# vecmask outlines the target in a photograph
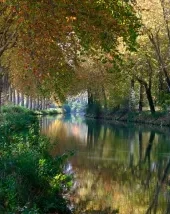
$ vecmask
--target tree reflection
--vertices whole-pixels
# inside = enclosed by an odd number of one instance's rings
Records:
[[[162,186],[165,182],[168,175],[168,172],[170,168],[170,158],[167,162],[167,164],[166,164],[164,172],[160,180],[158,180],[154,193],[153,198],[150,204],[148,210],[147,208],[146,214],[156,213],[158,205],[158,199]],[[169,204],[168,204],[166,212],[166,214],[169,209]]]
[[[155,132],[153,131],[151,131],[150,134],[149,142],[146,149],[144,160],[145,163],[147,159],[148,160],[148,164],[150,167],[150,162],[151,162],[150,158],[152,147],[154,140],[155,136]]]
[[[50,123],[46,133],[52,138],[52,142],[58,142],[53,150],[53,153],[70,149],[74,149],[78,151],[76,156],[73,157],[70,162],[74,171],[76,187],[73,194],[70,197],[75,207],[74,214],[87,213],[103,213],[138,214],[170,214],[169,194],[170,184],[170,174],[169,176],[170,160],[166,158],[170,155],[170,146],[168,132],[162,134],[154,129],[150,130],[144,127],[128,127],[120,124],[112,125],[99,123],[95,121],[90,121],[78,123],[69,120],[57,120]]]
[[[141,169],[142,158],[143,150],[143,142],[142,133],[140,129],[139,132],[139,164],[138,162],[139,166],[139,169]]]

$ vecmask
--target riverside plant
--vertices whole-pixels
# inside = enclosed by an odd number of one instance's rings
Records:
[[[49,152],[50,148],[48,139],[40,135],[39,130],[38,120],[33,114],[33,112],[20,108],[21,109],[11,107],[2,109],[1,117],[3,119],[0,125],[0,213],[11,213],[36,214],[51,213],[66,214],[71,212],[67,207],[67,200],[63,198],[63,192],[69,189],[72,184],[72,179],[70,176],[63,173],[63,168],[69,155],[68,153],[55,157],[50,156]]]

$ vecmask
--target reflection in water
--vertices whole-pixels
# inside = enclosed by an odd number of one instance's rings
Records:
[[[66,170],[74,173],[75,182],[70,199],[74,205],[74,214],[88,213],[107,214],[111,213],[130,214],[150,214],[154,213],[163,214],[170,214],[170,161],[170,144],[169,140],[170,134],[169,130],[165,129],[160,130],[160,128],[156,129],[139,126],[128,126],[121,124],[113,125],[105,124],[90,120],[85,121],[80,117],[69,116],[71,118],[59,116],[61,117],[43,117],[41,122],[42,128],[42,132],[50,138],[53,145],[52,155],[62,153],[66,150],[76,150],[76,155],[70,161]]]

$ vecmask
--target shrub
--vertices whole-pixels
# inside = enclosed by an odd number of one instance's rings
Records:
[[[63,192],[71,186],[71,177],[63,173],[63,167],[67,158],[68,158],[69,154],[64,154],[55,158],[51,157],[48,152],[50,143],[46,138],[40,136],[37,118],[28,111],[16,111],[8,109],[3,115],[5,123],[1,123],[0,130],[0,203],[0,213],[27,213],[31,214],[48,213],[56,213],[66,214],[71,212],[67,207],[67,201],[63,197]],[[15,111],[14,115],[10,114]]]

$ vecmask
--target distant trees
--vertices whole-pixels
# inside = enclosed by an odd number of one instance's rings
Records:
[[[131,52],[120,45],[119,48],[119,52],[122,53],[121,59],[118,57],[116,61],[112,60],[109,61],[109,68],[108,66],[108,62],[104,63],[105,70],[112,74],[109,78],[110,78],[111,85],[104,81],[107,102],[112,98],[112,107],[121,106],[127,109],[127,105],[129,109],[142,111],[143,107],[149,106],[151,113],[155,113],[157,107],[160,109],[166,110],[170,104],[170,63],[169,65],[170,55],[170,8],[168,0],[153,0],[149,1],[137,1],[136,9],[141,16],[142,24],[140,34],[137,41],[138,45],[137,51]]]

